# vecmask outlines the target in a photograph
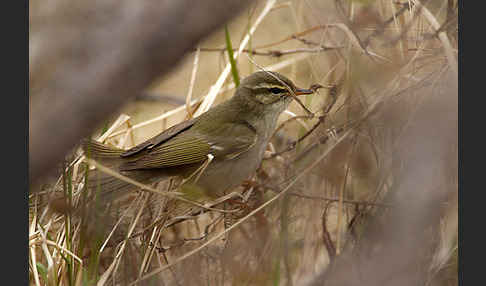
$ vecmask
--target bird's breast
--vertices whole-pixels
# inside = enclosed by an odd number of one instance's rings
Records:
[[[204,189],[207,194],[213,197],[221,196],[231,189],[239,185],[253,174],[259,166],[264,154],[265,149],[260,142],[256,144],[247,151],[233,158],[229,159],[222,158],[213,160],[202,173],[197,182],[194,183]]]

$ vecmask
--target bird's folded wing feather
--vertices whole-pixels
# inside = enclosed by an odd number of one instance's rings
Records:
[[[236,158],[239,155],[249,150],[257,142],[257,135],[254,130],[243,124],[225,123],[220,125],[215,129],[209,130],[203,129],[196,131],[194,128],[181,133],[176,136],[137,155],[131,160],[126,161],[121,167],[121,170],[130,170],[160,168],[172,167],[202,162],[206,160],[209,153],[216,159],[224,160]]]
[[[128,150],[121,154],[121,157],[128,157],[136,154],[142,152],[140,151],[151,149],[162,143],[167,141],[174,137],[180,133],[192,127],[198,118],[193,118],[195,119],[188,120],[175,125],[171,127],[154,137]]]

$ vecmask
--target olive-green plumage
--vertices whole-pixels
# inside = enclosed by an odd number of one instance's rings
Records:
[[[90,140],[84,141],[83,147],[89,156],[126,176],[143,183],[152,183],[171,176],[189,177],[211,156],[211,161],[200,175],[194,183],[208,195],[215,197],[236,186],[246,179],[258,168],[271,135],[274,131],[278,117],[287,107],[292,100],[291,93],[295,95],[313,93],[309,90],[296,88],[290,80],[278,73],[262,71],[254,73],[243,80],[231,99],[212,108],[198,117],[178,124],[127,151],[110,147]],[[91,187],[99,187],[103,194],[123,194],[135,187],[123,181],[97,171],[92,171],[88,181]]]

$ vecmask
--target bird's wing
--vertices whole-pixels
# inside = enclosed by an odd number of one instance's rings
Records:
[[[184,131],[192,127],[197,120],[197,118],[193,118],[195,119],[188,120],[175,125],[167,129],[161,133],[154,137],[126,151],[119,156],[124,157],[129,157],[133,155],[137,154],[144,150],[149,150],[169,140]]]
[[[197,131],[193,129],[182,132],[166,141],[153,147],[145,152],[127,161],[121,166],[121,170],[130,170],[160,168],[172,167],[201,162],[206,161],[209,153],[216,159],[221,160],[232,159],[249,150],[257,142],[257,135],[255,130],[244,124],[225,123],[219,125],[216,130],[210,130],[202,129]]]

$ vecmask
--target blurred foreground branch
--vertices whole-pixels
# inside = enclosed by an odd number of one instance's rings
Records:
[[[433,240],[431,232],[439,223],[440,218],[444,211],[444,203],[457,193],[457,135],[458,129],[457,120],[458,116],[457,105],[457,78],[453,73],[440,83],[438,93],[428,97],[431,89],[425,89],[422,96],[427,97],[402,133],[393,153],[393,183],[385,202],[392,203],[394,207],[377,215],[369,222],[365,232],[357,247],[347,249],[331,263],[329,267],[305,285],[427,285],[429,268],[423,267],[423,262],[431,259],[430,251]],[[385,111],[385,118],[392,116]]]
[[[186,53],[192,50],[199,41],[233,17],[250,1],[231,0],[225,1],[212,0],[204,1],[110,1],[97,2],[91,1],[75,2],[55,1],[47,3],[30,1],[29,75],[30,95],[29,102],[29,146],[30,182],[34,183],[54,167],[81,138],[88,135],[96,126],[119,108],[128,100],[135,97],[155,79],[171,71]]]

